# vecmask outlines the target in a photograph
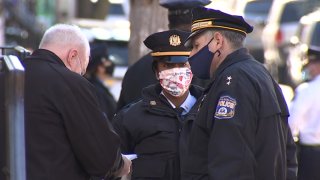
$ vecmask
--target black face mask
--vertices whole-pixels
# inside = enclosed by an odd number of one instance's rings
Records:
[[[216,52],[217,54],[217,51],[220,55],[220,53],[218,50],[215,52],[214,53],[209,50],[209,45],[214,38],[212,38],[206,46],[205,46],[198,52],[188,59],[189,62],[191,67],[192,73],[196,76],[201,79],[210,79],[210,71],[212,60]]]
[[[111,76],[113,75],[114,67],[115,66],[105,66],[105,73]]]

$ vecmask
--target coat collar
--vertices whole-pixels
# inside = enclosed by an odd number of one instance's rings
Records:
[[[143,89],[142,94],[142,101],[144,105],[150,109],[155,109],[159,110],[163,112],[167,112],[170,111],[175,112],[168,101],[166,99],[161,93],[162,89],[160,83],[156,83],[156,84],[151,85]],[[202,94],[202,88],[197,86],[191,85],[190,86],[189,90],[191,94],[192,95],[198,99]]]
[[[204,92],[208,92],[216,77],[220,75],[226,68],[238,62],[245,61],[243,60],[253,59],[253,57],[249,54],[247,49],[245,48],[241,48],[237,50],[236,50],[227,56],[223,62],[220,65],[214,73],[213,78],[211,78],[210,82],[206,88]]]
[[[254,58],[249,54],[247,49],[245,48],[241,48],[237,50],[236,50],[227,56],[223,62],[220,65],[214,74],[214,77],[218,76],[220,74],[228,67],[235,63],[250,59]]]
[[[26,60],[31,59],[36,59],[46,61],[52,63],[59,64],[65,66],[64,62],[54,53],[51,51],[44,49],[38,49],[34,51],[31,56],[27,57]]]

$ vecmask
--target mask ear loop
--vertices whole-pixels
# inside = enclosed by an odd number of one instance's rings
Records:
[[[221,54],[220,50],[216,50],[218,51],[214,52],[219,54],[217,56],[219,57]]]
[[[220,50],[215,51],[217,52],[213,52],[215,53],[213,54],[218,53],[217,57],[218,55],[218,58],[221,54]],[[214,38],[213,36],[212,38],[207,45],[207,46],[211,43]]]
[[[213,36],[209,42],[208,42],[207,46],[211,43],[214,38]]]

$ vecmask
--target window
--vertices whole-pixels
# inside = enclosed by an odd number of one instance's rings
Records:
[[[311,38],[311,46],[320,46],[320,22],[317,22]]]
[[[128,42],[124,41],[108,41],[107,44],[108,51],[109,53],[109,57],[112,58],[112,59],[116,65],[123,66],[127,66],[128,64]]]
[[[268,14],[271,7],[272,1],[251,1],[253,2],[248,2],[246,6],[244,11],[246,15],[247,14],[259,14],[267,16],[267,14]]]
[[[297,22],[305,13],[305,7],[301,1],[297,2],[294,1],[287,4],[284,8],[282,16],[280,22],[281,23]]]
[[[108,14],[109,15],[123,15],[125,14],[124,11],[122,4],[118,3],[120,4],[111,3],[109,7]]]

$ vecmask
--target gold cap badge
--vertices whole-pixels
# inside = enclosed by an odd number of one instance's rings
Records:
[[[170,35],[169,41],[171,46],[177,46],[181,44],[181,41],[179,36],[177,35],[172,35],[171,37]]]

